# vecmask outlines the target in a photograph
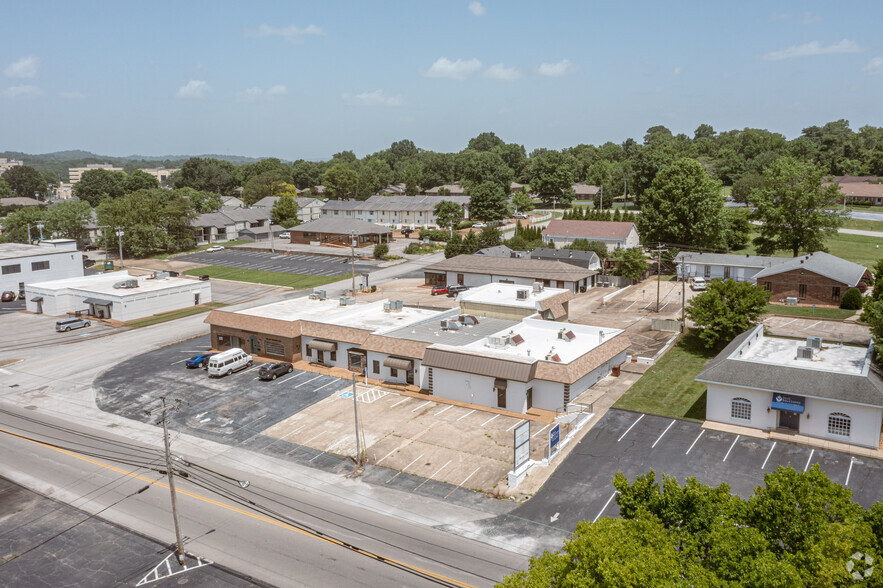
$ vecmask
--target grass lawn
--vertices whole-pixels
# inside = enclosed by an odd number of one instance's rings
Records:
[[[135,328],[144,327],[177,319],[197,314],[208,311],[212,309],[227,306],[223,303],[213,302],[202,305],[196,306],[133,320],[125,323],[125,326]]]
[[[701,420],[705,419],[706,395],[706,385],[694,381],[694,377],[701,371],[707,361],[717,353],[713,350],[708,350],[702,346],[701,340],[690,330],[659,360],[615,403],[614,407],[664,416]]]
[[[883,254],[883,250],[876,248],[883,242],[880,238],[874,237],[838,233],[827,240],[826,245],[830,254],[869,267],[873,266]],[[745,254],[756,255],[755,247],[751,241],[758,233],[751,232],[748,245],[743,249],[732,251],[733,254]],[[781,257],[792,257],[791,252],[777,251],[774,256]]]
[[[862,219],[854,219],[850,218],[844,220],[843,228],[852,229],[872,231],[883,232],[883,216],[882,214],[879,221]]]
[[[812,317],[843,320],[852,316],[858,311],[835,308],[818,308],[778,305],[767,304],[763,314],[773,314],[803,317]]]
[[[855,211],[867,212],[880,214],[883,220],[883,207],[871,206],[865,206],[847,205],[846,207],[848,210]]]
[[[732,194],[732,186],[722,186],[721,189],[721,195],[726,197],[727,196],[731,196]]]
[[[191,249],[173,253],[160,253],[150,256],[151,259],[155,259],[166,260],[174,256],[190,254],[200,252],[219,243],[212,243],[195,247]],[[252,243],[252,241],[246,240],[235,240],[222,243],[220,244],[225,247],[231,247],[237,245]]]
[[[185,271],[185,275],[198,276],[207,275],[213,278],[289,287],[296,289],[307,289],[338,281],[348,277],[349,273],[333,276],[320,276],[258,270],[243,269],[220,266],[207,266],[201,268]]]

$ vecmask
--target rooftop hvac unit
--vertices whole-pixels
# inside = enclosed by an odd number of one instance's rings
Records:
[[[460,324],[455,320],[441,320],[441,326],[442,330],[455,331],[460,329]]]
[[[134,279],[126,280],[115,283],[113,286],[116,289],[123,289],[138,288],[138,281]]]
[[[560,339],[568,342],[575,338],[575,334],[571,331],[569,331],[565,328],[561,328],[558,333],[558,339]]]
[[[469,326],[473,326],[479,324],[477,317],[470,315],[459,315],[458,320],[461,324]]]
[[[345,306],[354,305],[355,303],[355,298],[351,296],[344,296],[339,298],[339,305],[341,306]]]
[[[314,290],[314,294],[317,298],[319,300],[325,300],[327,297],[326,292],[323,288],[323,290]]]
[[[390,311],[397,312],[401,312],[403,308],[403,301],[401,300],[393,300],[389,302],[390,307]]]
[[[508,342],[508,337],[504,336],[488,336],[487,341],[487,345],[492,348],[496,349],[500,349],[505,348]]]
[[[533,292],[538,293],[543,292],[544,287],[542,282],[534,282],[533,285]]]
[[[797,354],[796,359],[801,359],[812,360],[814,351],[812,347],[802,346],[797,347]]]
[[[785,303],[786,301],[786,305],[792,306],[796,306],[798,303],[798,298],[796,297],[787,297]]]
[[[165,271],[155,271],[152,275],[153,278],[159,280],[163,280],[168,278],[169,277],[169,273]]]
[[[822,344],[822,338],[817,336],[808,336],[806,342],[806,346],[816,350],[821,350]]]
[[[517,290],[516,295],[516,299],[519,300],[527,300],[529,299],[530,291],[526,289],[522,289],[524,290]]]
[[[383,305],[383,311],[386,312],[390,312],[391,310],[391,304],[389,301],[385,301]]]

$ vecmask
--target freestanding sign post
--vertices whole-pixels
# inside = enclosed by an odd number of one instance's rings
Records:
[[[560,424],[556,424],[549,432],[549,458],[553,457],[558,450],[558,446],[560,439]]]
[[[530,421],[526,421],[517,427],[514,432],[514,470],[516,471],[530,459]]]

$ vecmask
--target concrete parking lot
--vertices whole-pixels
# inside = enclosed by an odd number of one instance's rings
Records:
[[[56,321],[67,317],[53,317],[22,312],[13,312],[3,316],[3,328],[0,334],[0,353],[35,347],[61,343],[72,343],[86,339],[113,333],[120,330],[97,321],[92,321],[91,326],[73,330],[69,332],[55,332],[55,325]]]
[[[803,471],[816,464],[835,482],[845,485],[853,494],[853,500],[866,507],[880,499],[883,486],[883,461],[853,457],[846,454],[703,429],[701,423],[612,409],[600,419],[571,452],[534,498],[519,507],[509,515],[488,521],[487,525],[520,526],[522,531],[552,527],[560,533],[571,533],[579,520],[595,520],[602,516],[614,517],[618,515],[612,479],[616,472],[622,471],[630,481],[654,468],[659,481],[662,471],[683,483],[687,477],[696,477],[699,481],[715,486],[726,482],[734,493],[744,498],[750,496],[756,487],[763,484],[763,476],[783,465]]]
[[[794,337],[821,336],[827,341],[839,341],[842,334],[844,343],[867,345],[870,341],[870,330],[868,326],[856,322],[848,321],[823,320],[811,318],[776,316],[766,316],[763,321],[765,328],[774,336]]]
[[[237,268],[301,274],[330,276],[350,273],[350,261],[348,257],[294,253],[285,254],[281,252],[274,253],[257,251],[231,249],[211,253],[203,252],[177,257],[177,261]],[[355,271],[360,274],[368,273],[377,269],[377,262],[356,260]]]

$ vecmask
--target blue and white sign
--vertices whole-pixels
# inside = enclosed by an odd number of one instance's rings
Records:
[[[798,413],[803,413],[805,406],[805,398],[803,397],[779,393],[775,393],[772,400],[771,407],[773,409],[788,411]]]
[[[557,450],[557,446],[560,440],[560,424],[556,424],[549,432],[549,456],[553,455]]]

